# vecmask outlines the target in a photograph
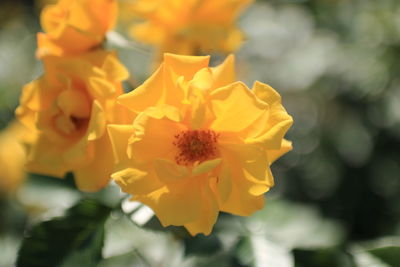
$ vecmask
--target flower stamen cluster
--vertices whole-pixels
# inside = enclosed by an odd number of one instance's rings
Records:
[[[175,135],[175,140],[172,144],[179,149],[178,155],[175,158],[176,163],[179,165],[190,165],[196,162],[202,162],[206,160],[214,158],[217,156],[218,152],[217,146],[218,134],[211,130],[190,130],[186,131],[183,131]]]

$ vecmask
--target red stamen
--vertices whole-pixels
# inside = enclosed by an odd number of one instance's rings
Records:
[[[176,135],[175,136],[175,140],[173,143],[179,150],[178,154],[175,158],[177,164],[182,165],[188,165],[193,163],[197,161],[201,162],[210,159],[214,158],[218,153],[216,145],[217,144],[218,136],[214,131],[208,130],[189,130],[187,131],[183,131]]]

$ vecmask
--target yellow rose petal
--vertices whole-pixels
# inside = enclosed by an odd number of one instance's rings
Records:
[[[210,96],[211,100],[212,109],[217,119],[212,124],[211,128],[217,131],[231,131],[238,132],[244,129],[254,122],[258,118],[268,111],[268,105],[256,99],[248,88],[242,82],[238,82],[218,89],[212,92]]]
[[[166,68],[170,68],[176,73],[178,73],[183,76],[188,80],[192,79],[199,69],[208,67],[210,56],[183,56],[167,53],[164,56],[164,63]]]
[[[112,145],[114,158],[116,162],[116,163],[128,160],[127,147],[128,143],[128,139],[132,136],[133,132],[133,126],[129,125],[108,125],[107,129],[109,134],[111,143]]]
[[[186,167],[177,165],[175,162],[172,162],[168,160],[162,159],[155,159],[154,163],[154,168],[159,179],[166,184],[176,182],[185,177],[190,175],[189,171]]]
[[[154,106],[161,102],[165,99],[164,90],[164,85],[162,80],[163,76],[163,66],[161,66],[155,73],[140,86],[131,92],[120,96],[118,100],[121,104],[125,106],[131,110],[135,112],[140,112],[151,106]]]
[[[202,207],[201,208],[200,218],[190,223],[184,224],[185,228],[189,231],[191,235],[195,235],[201,233],[208,235],[210,234],[215,223],[217,219],[219,211],[218,209],[218,205],[212,192],[208,187],[201,187],[202,192],[201,199],[201,203]]]
[[[267,150],[268,157],[271,164],[280,157],[291,150],[292,150],[292,142],[285,139],[283,139],[281,144],[280,149],[272,150]]]
[[[98,139],[104,134],[106,125],[106,120],[104,112],[101,106],[98,102],[99,101],[94,101],[92,105],[91,118],[89,122],[88,129],[88,140],[93,140]]]
[[[103,188],[108,184],[113,167],[113,162],[114,162],[111,149],[111,145],[108,136],[104,135],[98,142],[93,153],[96,155],[102,155],[100,156],[95,156],[93,160],[88,164],[81,168],[77,169],[74,173],[76,184],[79,190],[86,192],[96,192]]]
[[[134,125],[134,134],[129,146],[133,155],[140,155],[137,159],[138,162],[146,162],[155,158],[165,158],[175,162],[176,147],[174,145],[174,136],[186,129],[184,126],[176,122],[166,119],[157,120],[148,116],[144,113],[141,113],[136,119]]]
[[[197,191],[187,190],[189,188],[199,187],[197,181],[190,180],[188,181],[174,184],[174,187],[165,187],[146,195],[137,195],[133,199],[138,200],[149,206],[155,211],[163,226],[174,225],[182,225],[194,221],[201,216],[200,212],[202,203],[201,202],[201,193],[198,189]]]
[[[199,165],[195,166],[193,170],[192,171],[192,175],[195,176],[203,174],[209,172],[220,164],[222,160],[221,158],[215,158],[217,159],[209,160],[205,161],[200,163]]]
[[[218,88],[223,87],[236,81],[235,68],[234,64],[235,64],[234,56],[233,55],[229,55],[225,60],[223,63],[216,67],[212,68],[211,69],[213,73],[214,79],[213,88]]]
[[[157,180],[152,178],[153,174],[137,169],[130,168],[126,168],[122,170],[114,173],[112,177],[122,188],[126,192],[133,194],[148,194],[156,190],[160,189],[163,185]]]

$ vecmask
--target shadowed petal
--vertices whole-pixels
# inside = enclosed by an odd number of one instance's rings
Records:
[[[202,201],[201,194],[201,190],[199,190],[200,183],[194,179],[189,179],[168,187],[166,186],[158,190],[146,195],[137,195],[132,199],[140,201],[152,208],[156,214],[163,226],[174,225],[183,225],[197,220],[201,215]]]

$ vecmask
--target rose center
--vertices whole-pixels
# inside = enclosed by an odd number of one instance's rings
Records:
[[[176,135],[173,143],[178,149],[178,153],[175,159],[176,163],[180,165],[189,165],[197,161],[201,162],[215,157],[218,153],[217,146],[218,135],[214,131],[208,130],[186,130],[188,131],[183,131]]]
[[[69,116],[64,114],[59,114],[59,115],[55,117],[55,121],[56,127],[58,131],[65,135],[78,134],[83,132],[86,131],[87,126],[89,119],[87,118],[82,118],[76,117],[72,115]]]
[[[73,124],[74,125],[76,130],[83,130],[81,129],[86,128],[89,120],[88,118],[81,118],[73,116],[71,116],[70,119]]]
[[[59,114],[55,118],[55,122],[58,129],[62,134],[71,135],[71,134],[78,135],[82,134],[86,130],[89,120],[91,113],[91,105],[90,100],[85,91],[77,89],[68,89],[60,93],[57,99],[57,103],[59,110]]]

